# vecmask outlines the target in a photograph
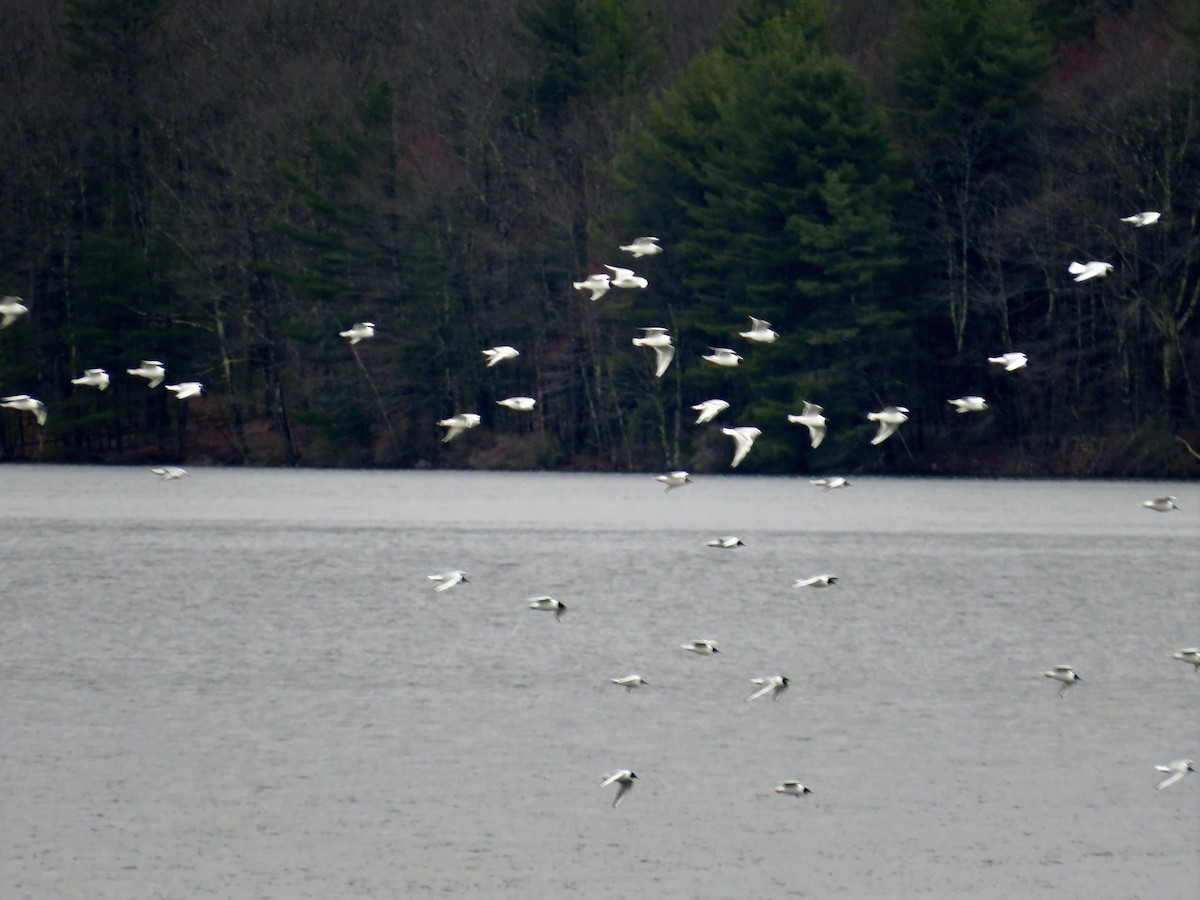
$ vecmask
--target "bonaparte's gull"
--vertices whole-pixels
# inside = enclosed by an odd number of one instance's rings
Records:
[[[481,351],[487,358],[487,366],[492,367],[503,361],[515,358],[521,354],[516,348],[506,345],[502,345]]]
[[[1062,685],[1059,690],[1059,698],[1063,697],[1068,689],[1074,686],[1078,682],[1082,680],[1073,670],[1071,666],[1067,665],[1057,665],[1053,670],[1045,671],[1041,673],[1046,677],[1059,681]]]
[[[810,480],[810,484],[824,488],[822,492],[845,488],[853,485],[847,479],[841,476],[830,476],[827,477]]]
[[[6,408],[33,413],[39,426],[44,426],[47,418],[46,408],[43,402],[26,394],[19,394],[0,398],[0,408]]]
[[[811,586],[814,587],[821,587],[836,586],[838,581],[838,576],[833,574],[822,574],[795,581],[791,587],[796,588]]]
[[[1113,264],[1103,261],[1094,260],[1084,263],[1074,261],[1069,264],[1068,272],[1073,275],[1075,282],[1082,282],[1093,278],[1106,276],[1114,268]]]
[[[711,655],[719,652],[715,641],[704,639],[700,639],[684,644],[680,644],[681,648],[693,653],[700,655]]]
[[[447,429],[447,433],[442,440],[443,444],[448,442],[467,430],[480,425],[481,417],[476,413],[463,413],[438,421],[438,425]]]
[[[774,791],[781,794],[788,795],[798,798],[806,794],[813,793],[810,789],[799,782],[794,780],[790,780],[783,782],[775,787]]]
[[[154,388],[164,380],[165,376],[165,368],[162,362],[154,360],[143,360],[139,367],[131,369],[126,369],[128,374],[147,379],[149,388]]]
[[[349,341],[350,345],[355,345],[361,341],[375,336],[376,332],[376,327],[374,323],[370,322],[359,322],[353,324],[349,329],[339,332],[339,336],[343,337]]]
[[[201,395],[203,391],[203,385],[199,382],[184,382],[178,384],[170,385],[166,385],[165,389],[174,393],[179,400],[183,400]]]
[[[731,549],[745,545],[737,536],[723,536],[707,541],[705,546],[717,548]]]
[[[1121,218],[1121,221],[1128,223],[1140,228],[1156,223],[1161,218],[1161,213],[1157,211],[1145,211]]]
[[[609,679],[613,683],[625,687],[627,693],[643,685],[649,684],[641,675],[635,673],[623,677]]]
[[[662,377],[674,357],[675,350],[667,329],[662,327],[642,327],[643,336],[632,338],[633,346],[652,347],[656,354],[656,377]]]
[[[789,679],[782,675],[751,679],[752,683],[761,687],[745,698],[746,703],[770,693],[773,700],[777,700],[779,695],[786,691],[789,685]]]
[[[868,419],[879,423],[879,428],[876,434],[871,440],[872,446],[883,442],[893,434],[899,426],[908,420],[908,408],[900,406],[889,406],[878,412],[872,412],[867,414]]]
[[[436,592],[443,592],[461,583],[470,583],[464,571],[460,570],[454,570],[443,573],[428,575],[427,578],[432,581],[439,582],[435,589]]]
[[[751,328],[745,332],[739,332],[740,336],[752,341],[763,343],[772,343],[777,340],[779,335],[771,327],[770,322],[750,316]]]
[[[1200,675],[1200,648],[1186,648],[1172,654],[1172,658],[1186,663],[1193,664],[1195,674]]]
[[[99,368],[89,368],[79,377],[71,380],[71,384],[82,386],[93,386],[102,391],[106,389],[110,383],[110,377],[106,370]]]
[[[1141,504],[1146,508],[1160,512],[1167,512],[1180,509],[1175,502],[1177,498],[1173,496],[1165,496],[1145,501]]]
[[[827,421],[823,414],[823,407],[804,400],[804,408],[801,414],[797,415],[791,414],[787,416],[789,422],[806,426],[809,432],[811,445],[813,449],[817,448],[824,439],[827,428]]]
[[[646,278],[636,275],[631,269],[620,267],[616,267],[605,264],[605,268],[608,268],[612,273],[610,281],[611,287],[624,289],[645,288],[649,285]]]
[[[761,430],[752,426],[740,426],[731,428],[721,428],[722,433],[733,438],[735,442],[735,448],[731,468],[736,468],[748,453],[757,437],[761,435]]]
[[[556,620],[561,622],[562,617],[567,610],[566,604],[550,596],[541,596],[528,600],[528,608],[535,610],[553,612]]]
[[[711,421],[721,412],[729,407],[729,403],[721,399],[713,398],[694,405],[690,408],[700,413],[694,423],[696,424],[705,424]]]
[[[21,303],[22,298],[13,296],[5,296],[0,299],[0,329],[7,327],[13,323],[17,318],[28,313],[28,308]]]
[[[1187,774],[1195,771],[1193,761],[1188,759],[1181,759],[1169,763],[1165,766],[1155,766],[1156,770],[1167,774],[1167,777],[1158,782],[1154,787],[1158,790],[1162,790],[1174,784],[1180,780]]]
[[[741,356],[733,350],[728,348],[718,348],[712,347],[711,354],[702,356],[703,359],[717,365],[727,367],[736,367],[741,360]]]
[[[975,395],[969,395],[960,398],[947,401],[950,405],[955,406],[955,411],[959,414],[984,411],[988,408],[987,402],[983,397]]]
[[[190,473],[181,467],[177,466],[164,466],[160,467],[151,468],[150,471],[164,481],[178,479],[184,477],[190,477]]]
[[[1018,351],[1010,351],[995,357],[988,357],[987,360],[991,364],[1003,366],[1006,371],[1013,371],[1025,367],[1028,362],[1026,354]]]
[[[573,287],[578,290],[587,290],[591,292],[590,300],[594,301],[598,300],[608,292],[611,286],[611,281],[610,276],[606,273],[601,274],[593,274],[583,281],[577,282],[573,282]]]
[[[626,793],[632,788],[633,782],[638,776],[630,770],[620,770],[606,777],[602,783],[601,787],[607,786],[614,783],[618,783],[618,789],[612,804],[613,808],[617,807]]]
[[[516,411],[529,411],[533,409],[536,403],[535,398],[529,397],[512,397],[497,401],[497,404]]]
[[[692,482],[689,473],[683,470],[678,470],[662,474],[655,476],[655,480],[666,485],[665,492],[669,492],[674,488],[679,487]]]
[[[659,238],[650,236],[646,236],[637,238],[628,245],[620,245],[619,249],[631,254],[636,258],[640,258],[644,256],[657,254],[661,253],[663,248],[659,244]]]

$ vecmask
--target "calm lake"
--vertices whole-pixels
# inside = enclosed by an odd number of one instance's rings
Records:
[[[161,483],[145,468],[0,466],[0,790],[4,810],[0,862],[4,898],[624,898],[1195,897],[1200,883],[1200,775],[1156,792],[1157,765],[1200,754],[1200,677],[1170,654],[1200,643],[1200,490],[1193,484],[851,478],[852,488],[826,493],[799,478],[706,475],[668,494],[648,475],[192,469],[192,477]],[[754,678],[781,674],[792,682],[780,699],[745,702]],[[626,767],[639,778],[618,809],[603,777]],[[1083,680],[1063,697],[1041,671],[1069,663]],[[549,593],[569,606],[562,620],[527,608],[527,599]],[[427,574],[462,568],[470,581],[438,594]],[[793,589],[793,581],[826,572],[840,576],[836,587]],[[718,641],[719,655],[698,657],[679,646],[699,637]],[[800,779],[814,793],[797,799],[772,791],[781,780]],[[1140,503],[1175,493],[1181,511],[1155,514]],[[608,679],[636,672],[649,684],[629,694]],[[704,546],[717,536],[738,535],[747,546],[728,551]]]

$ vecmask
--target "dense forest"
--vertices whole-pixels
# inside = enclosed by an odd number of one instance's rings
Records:
[[[0,460],[727,471],[734,446],[720,426],[755,425],[763,432],[739,471],[1195,476],[1200,466],[1200,110],[1200,3],[1195,0],[510,0],[437,4],[402,0],[0,0],[7,52],[0,56],[0,291],[28,309],[0,330],[0,395],[28,394],[45,402],[45,426],[20,409],[0,409]],[[610,265],[633,268],[649,285],[591,296],[571,286]],[[204,395],[184,400],[125,372],[145,360],[163,360],[168,382],[203,381]],[[677,353],[659,378],[653,353],[630,342],[646,327],[668,328]],[[810,400],[824,407],[829,437],[818,449],[788,417]],[[891,404],[907,406],[909,421],[878,447],[867,413]],[[447,443],[439,419],[475,411],[482,424]],[[618,247],[646,234],[659,238],[663,253],[635,258]],[[731,404],[714,422],[697,426],[693,406],[712,397]],[[743,338],[752,316],[769,321],[780,337],[768,345]],[[1107,276],[1075,282],[1069,263],[1110,262]],[[703,361],[711,347],[732,347],[744,360],[732,369]],[[108,390],[71,383],[88,367],[112,373]],[[356,322],[374,322],[377,335],[353,345],[338,335]],[[1012,350],[1028,354],[1028,366],[1010,372],[986,360]],[[981,394],[989,408],[959,416],[948,400]],[[519,357],[488,367],[483,349],[514,345]],[[537,398],[532,413],[497,405],[514,394]],[[1144,228],[1121,219],[1145,210],[1162,215]]]

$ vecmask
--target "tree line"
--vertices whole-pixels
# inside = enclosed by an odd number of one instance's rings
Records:
[[[757,425],[764,433],[740,468],[757,472],[874,471],[1090,475],[1185,475],[1197,472],[1200,329],[1200,6],[1191,0],[920,0],[892,5],[850,0],[518,0],[468,6],[393,0],[250,0],[235,7],[209,0],[1,0],[9,50],[1,59],[0,294],[19,296],[30,312],[0,331],[0,393],[39,396],[50,414],[44,427],[8,409],[0,416],[0,460],[209,461],[244,464],[723,470],[733,449],[719,425]],[[609,264],[631,266],[650,281],[646,290],[613,290],[594,303],[570,285]],[[163,359],[171,381],[204,381],[206,395],[183,402],[124,374],[144,359]],[[645,325],[670,328],[678,352],[662,378],[631,340]],[[829,438],[817,451],[786,417],[808,400],[825,406]],[[896,437],[874,448],[866,413],[892,403],[911,410]],[[437,420],[471,410],[483,426],[445,445]],[[645,234],[660,237],[664,253],[632,261],[616,247]],[[749,315],[771,321],[781,338],[768,346],[744,341]],[[731,406],[713,425],[696,426],[691,406],[714,396]],[[728,371],[701,361],[709,347],[737,347],[745,361]],[[1109,277],[1074,283],[1068,262],[1110,261]],[[1028,353],[1029,367],[1006,374],[985,360],[1010,349]],[[337,334],[358,320],[377,323],[377,337],[351,347]],[[88,367],[113,373],[107,392],[69,384]],[[488,368],[480,351],[502,343],[520,348],[518,359]],[[495,402],[518,393],[539,399],[534,413],[510,413]],[[957,416],[948,399],[983,394],[988,411]],[[1141,229],[1119,220],[1141,210],[1162,211],[1160,222]]]

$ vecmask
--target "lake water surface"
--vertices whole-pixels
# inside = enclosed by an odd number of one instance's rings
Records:
[[[5,898],[370,898],[419,897],[625,898],[1194,897],[1200,889],[1200,776],[1155,792],[1155,765],[1200,754],[1200,678],[1170,653],[1200,643],[1200,491],[1192,484],[855,478],[851,489],[824,493],[803,479],[706,475],[668,495],[647,475],[193,469],[191,478],[163,484],[144,468],[0,466],[0,794],[3,804],[0,880]],[[754,678],[783,673],[793,685],[778,701],[743,702]],[[1084,680],[1062,699],[1041,670],[1069,662]],[[602,777],[624,767],[640,776],[617,810]],[[463,568],[471,582],[437,594],[426,574]],[[569,605],[562,622],[525,604],[544,593]],[[1139,503],[1164,492],[1178,495],[1181,512],[1154,514]],[[718,640],[721,654],[700,658],[679,648],[696,637]],[[776,795],[772,786],[795,777],[814,791],[802,799]],[[830,571],[838,587],[792,589],[793,580]],[[608,680],[637,671],[650,683],[629,694]],[[731,551],[706,548],[705,540],[732,533],[747,545]]]

